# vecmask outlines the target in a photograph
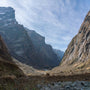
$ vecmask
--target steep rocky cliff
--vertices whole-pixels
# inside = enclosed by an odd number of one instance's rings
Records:
[[[14,79],[16,77],[20,77],[25,75],[23,73],[13,61],[11,57],[5,44],[2,38],[1,37],[0,35],[0,78],[4,77],[2,78],[7,77],[9,77],[7,76],[12,77],[13,75]]]
[[[30,37],[25,29],[23,25],[18,24],[18,23],[15,18],[15,12],[13,8],[9,7],[5,8],[6,7],[1,7],[0,10],[0,33],[4,39],[6,43],[11,55],[15,58],[21,62],[29,65],[39,69],[45,69],[52,68],[58,65],[59,63],[57,59],[57,57],[52,50],[52,47],[48,45],[42,48],[41,47],[43,46],[39,47],[38,46],[43,44],[41,44],[40,39],[39,41],[35,36],[35,38],[33,37],[35,39],[36,38],[36,45],[35,47],[35,45],[32,41],[32,37]],[[47,53],[45,49],[46,49],[46,47],[48,51]],[[44,40],[42,40],[44,43],[45,44]],[[37,47],[39,49],[36,49],[36,47],[37,46]],[[40,51],[37,50],[39,50],[40,48]]]
[[[45,43],[45,37],[42,36],[34,31],[33,30],[28,30],[28,29],[26,29],[27,30],[28,34],[29,35],[37,53],[40,56],[40,58],[42,61],[40,61],[41,62],[43,61],[43,63],[47,63],[47,67],[48,67],[48,63],[53,62],[51,63],[52,64],[52,66],[55,64],[55,65],[59,65],[59,61],[57,56],[53,50],[53,48],[51,46]],[[42,64],[42,63],[41,64]]]
[[[0,38],[0,57],[6,59],[8,60],[6,61],[11,61],[12,63],[12,61],[11,57],[9,53],[3,40],[2,39],[1,35]]]
[[[76,62],[80,62],[84,63],[85,62],[90,61],[90,10],[85,18],[84,22],[83,22],[77,35],[73,38],[68,47],[65,53],[63,58],[61,66],[62,65],[63,65],[67,63],[68,64],[74,64]]]
[[[31,41],[27,34],[27,33],[22,25],[19,25],[15,19],[15,10],[14,12],[13,8],[10,7],[6,8],[3,7],[3,9],[1,6],[0,11],[1,9],[0,13],[1,11],[0,16],[1,20],[0,21],[2,25],[0,27],[0,33],[4,39],[6,43],[11,55],[20,61],[27,64],[28,62],[30,65],[31,56],[34,51],[34,49]]]
[[[6,8],[4,7],[0,7],[0,27],[7,26],[13,24],[17,24],[16,20],[15,19],[15,11],[10,7]]]
[[[55,73],[65,73],[63,74],[67,73],[70,74],[83,73],[87,73],[89,72],[90,74],[90,11],[89,11],[85,18],[84,22],[82,24],[78,33],[72,40],[68,46],[67,50],[65,52],[64,56],[60,65],[60,66],[53,69],[52,72],[52,74],[54,70]]]

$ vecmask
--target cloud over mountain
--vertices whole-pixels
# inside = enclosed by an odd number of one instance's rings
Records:
[[[84,0],[86,1],[81,2],[82,0],[64,0],[11,0],[2,0],[4,1],[0,2],[0,6],[12,6],[16,11],[16,19],[17,19],[19,23],[23,24],[30,29],[34,29],[35,30],[42,35],[46,37],[46,42],[50,44],[55,48],[56,48],[60,49],[64,51],[67,47],[67,46],[74,35],[77,33],[81,23],[85,15],[85,14],[89,9],[90,5],[89,0]]]

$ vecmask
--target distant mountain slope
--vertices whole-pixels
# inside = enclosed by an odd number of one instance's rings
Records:
[[[0,35],[0,78],[3,77],[3,78],[9,76],[17,77],[24,76],[24,74],[23,73],[13,61],[9,53],[3,40]]]
[[[41,56],[43,52],[44,56],[41,57],[43,58],[47,57],[48,59],[48,56],[49,56],[53,61],[53,58],[55,55],[56,54],[58,58],[59,59],[55,59],[57,60],[55,61],[60,63],[60,61],[61,61],[64,54],[64,52],[56,49],[54,49],[49,45],[45,43],[45,37],[44,37],[37,33],[33,30],[30,30],[26,28],[27,31],[29,36],[30,36],[31,39],[33,44],[36,49],[40,54]],[[51,53],[49,52],[52,52],[52,55],[50,55]],[[47,56],[47,53],[49,55]],[[59,61],[58,62],[58,60],[59,60]]]
[[[66,72],[70,74],[82,73],[86,73],[89,72],[90,74],[90,11],[89,11],[85,18],[84,22],[83,22],[77,35],[73,38],[68,47],[66,51],[65,52],[64,56],[61,63],[59,67],[53,69],[52,72],[52,74],[54,70],[55,73],[59,73],[61,72],[65,73]]]
[[[47,74],[46,73],[45,71],[35,69],[32,67],[28,65],[24,64],[20,62],[14,58],[13,59],[13,60],[18,67],[23,71],[26,76],[39,76]]]
[[[63,59],[64,52],[60,50],[56,49],[54,49],[54,51],[58,57],[58,59],[61,63],[62,57]]]
[[[48,62],[47,63],[47,68],[49,63],[50,64],[51,63],[53,67],[54,63],[55,65],[59,65],[59,61],[57,57],[57,56],[53,50],[53,48],[49,45],[45,43],[45,37],[44,37],[32,30],[26,29],[28,33],[28,35],[29,35],[34,46],[36,50],[38,55],[39,55],[41,60],[43,60],[44,63]]]
[[[36,38],[37,43],[36,41],[36,45],[32,42],[32,37],[29,36],[26,30],[22,25],[18,24],[18,23],[15,18],[15,12],[13,8],[9,7],[5,8],[6,7],[0,7],[0,33],[4,39],[7,45],[11,55],[21,62],[29,65],[35,67],[33,68],[44,69],[52,68],[58,65],[59,65],[58,58],[57,60],[57,55],[53,52],[52,47],[50,45],[46,45],[45,42],[45,40],[42,40],[42,42],[38,40],[39,39],[35,37],[35,39],[33,36],[34,41]],[[38,47],[40,44],[41,46],[36,48],[37,45]]]
[[[41,36],[40,34],[36,33],[34,30],[30,30],[26,28],[27,31],[29,36],[29,35],[32,41],[32,42],[38,53],[40,53],[40,55],[42,55],[42,53],[45,54],[41,57],[44,58],[47,57],[47,59],[50,58],[53,60],[55,56],[57,55],[58,58],[58,60],[57,60],[57,58],[55,59],[56,60],[56,62],[60,62],[63,56],[63,54],[65,53],[59,50],[54,49],[51,46],[45,43],[45,37]],[[57,54],[55,55],[55,54]],[[48,56],[50,56],[48,57]],[[51,53],[52,53],[52,54]],[[48,56],[47,56],[48,55]],[[59,60],[59,61],[58,61]]]

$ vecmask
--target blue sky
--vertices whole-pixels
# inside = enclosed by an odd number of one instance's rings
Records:
[[[54,48],[59,49],[63,51],[65,51],[68,45],[74,36],[77,34],[80,27],[87,13],[90,9],[90,0],[4,0],[0,1],[0,6],[9,6],[13,7],[16,11],[16,18],[19,23],[24,25],[24,26],[34,30],[40,34],[46,37],[46,43],[51,44]]]

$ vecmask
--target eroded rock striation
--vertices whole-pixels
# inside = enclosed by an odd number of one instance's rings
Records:
[[[62,65],[63,65],[67,63],[68,61],[68,64],[73,64],[77,62],[82,62],[82,63],[90,61],[90,10],[85,18],[84,22],[83,22],[77,35],[73,38],[68,47],[65,53],[63,58],[61,66]]]
[[[61,64],[60,62],[60,66],[55,68],[50,72],[53,73],[58,73],[59,75],[62,74],[60,75],[64,74],[62,75],[73,74],[88,73],[90,73],[90,11],[89,11],[85,18],[83,23],[82,24],[78,33],[72,40],[68,46],[67,50],[66,50],[63,58]]]

